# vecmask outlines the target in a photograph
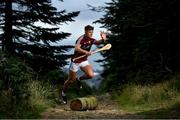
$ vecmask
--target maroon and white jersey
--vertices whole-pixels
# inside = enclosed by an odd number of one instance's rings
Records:
[[[94,38],[90,38],[84,35],[81,36],[77,39],[76,44],[79,43],[81,45],[80,48],[87,51],[90,51],[92,45],[92,43],[93,45],[96,40]],[[80,63],[84,61],[86,61],[88,56],[85,56],[85,57],[75,60],[74,63]],[[73,56],[72,59],[80,56],[84,55],[84,53],[79,53],[76,51],[75,51]]]

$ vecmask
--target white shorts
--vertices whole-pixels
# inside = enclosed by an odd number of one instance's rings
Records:
[[[80,62],[82,63],[77,63],[71,62],[70,65],[69,70],[74,71],[72,72],[77,72],[78,71],[80,67],[86,67],[84,66],[90,65],[87,59],[86,61]]]

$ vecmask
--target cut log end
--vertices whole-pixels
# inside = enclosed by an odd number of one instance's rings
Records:
[[[73,110],[81,110],[82,108],[82,104],[80,100],[76,99],[77,100],[73,100],[70,105],[70,108]]]

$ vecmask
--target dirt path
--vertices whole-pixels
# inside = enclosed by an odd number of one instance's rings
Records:
[[[98,108],[97,106],[96,110],[78,111],[72,111],[70,108],[70,102],[66,105],[59,105],[53,108],[51,108],[47,109],[43,114],[42,112],[41,118],[44,119],[78,119],[83,119],[87,118],[92,119],[94,118],[99,119],[108,119],[127,118],[143,118],[140,116],[134,115],[133,113],[129,113],[121,110],[118,106],[116,102],[111,100],[107,97],[101,97],[103,96],[99,97],[98,98]]]

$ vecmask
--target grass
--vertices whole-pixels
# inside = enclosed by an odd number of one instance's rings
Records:
[[[50,106],[53,106],[55,103],[55,99],[56,95],[55,95],[57,88],[55,88],[48,83],[48,78],[42,79],[37,78],[37,73],[31,68],[27,65],[21,60],[17,57],[8,55],[9,54],[2,53],[0,50],[0,119],[3,118],[3,119],[12,118],[39,118],[40,115],[42,111],[43,111]],[[54,73],[53,75],[50,76],[54,76]]]
[[[11,97],[12,99],[12,95],[11,92],[7,91],[4,91],[4,94],[0,94],[0,120],[1,118],[6,119],[14,119],[19,118],[24,119],[24,118],[28,119],[32,119],[41,118],[41,113],[45,111],[48,108],[56,106],[58,103],[56,98],[59,98],[59,91],[62,87],[62,85],[57,85],[53,86],[48,83],[40,81],[32,81],[28,83],[28,90],[30,95],[26,100],[26,98],[22,100],[18,99],[17,101],[22,101],[19,103],[13,103]],[[79,97],[80,97],[91,94],[91,89],[87,86],[84,84],[83,83],[83,88],[79,94],[79,96],[76,92],[76,85],[72,85],[70,86],[67,94],[69,100]]]
[[[138,113],[136,114],[141,115],[145,116],[145,118],[149,118],[154,119],[156,118],[161,119],[180,119],[180,103],[177,103],[171,106],[169,104],[169,107],[162,108],[153,110],[146,111]]]
[[[48,84],[43,83],[38,81],[34,81],[30,83],[28,83],[28,88],[30,92],[30,96],[22,100],[18,99],[15,101],[21,101],[19,102],[13,103],[12,95],[7,93],[9,92],[8,91],[4,91],[4,92],[0,97],[0,118],[6,119],[13,118],[13,119],[18,118],[35,118],[39,118],[41,113],[49,107],[55,105],[55,93],[57,92],[53,92],[57,89],[54,90],[53,87]]]
[[[29,88],[31,92],[32,93],[30,98],[29,100],[29,104],[36,108],[38,108],[38,112],[39,114],[43,112],[45,110],[51,106],[54,106],[56,104],[55,99],[56,97],[57,99],[58,93],[57,95],[58,91],[57,93],[58,89],[57,90],[56,86],[51,86],[50,84],[42,82],[36,81],[32,81],[34,82],[30,83]]]
[[[145,86],[135,85],[126,85],[122,92],[118,93],[114,93],[113,97],[117,100],[121,108],[127,111],[134,112],[132,113],[143,115],[148,118],[170,118],[171,116],[174,118],[180,118],[180,114],[179,110],[180,106],[180,75],[177,75],[173,77],[172,76],[171,80],[161,83],[154,85]]]

